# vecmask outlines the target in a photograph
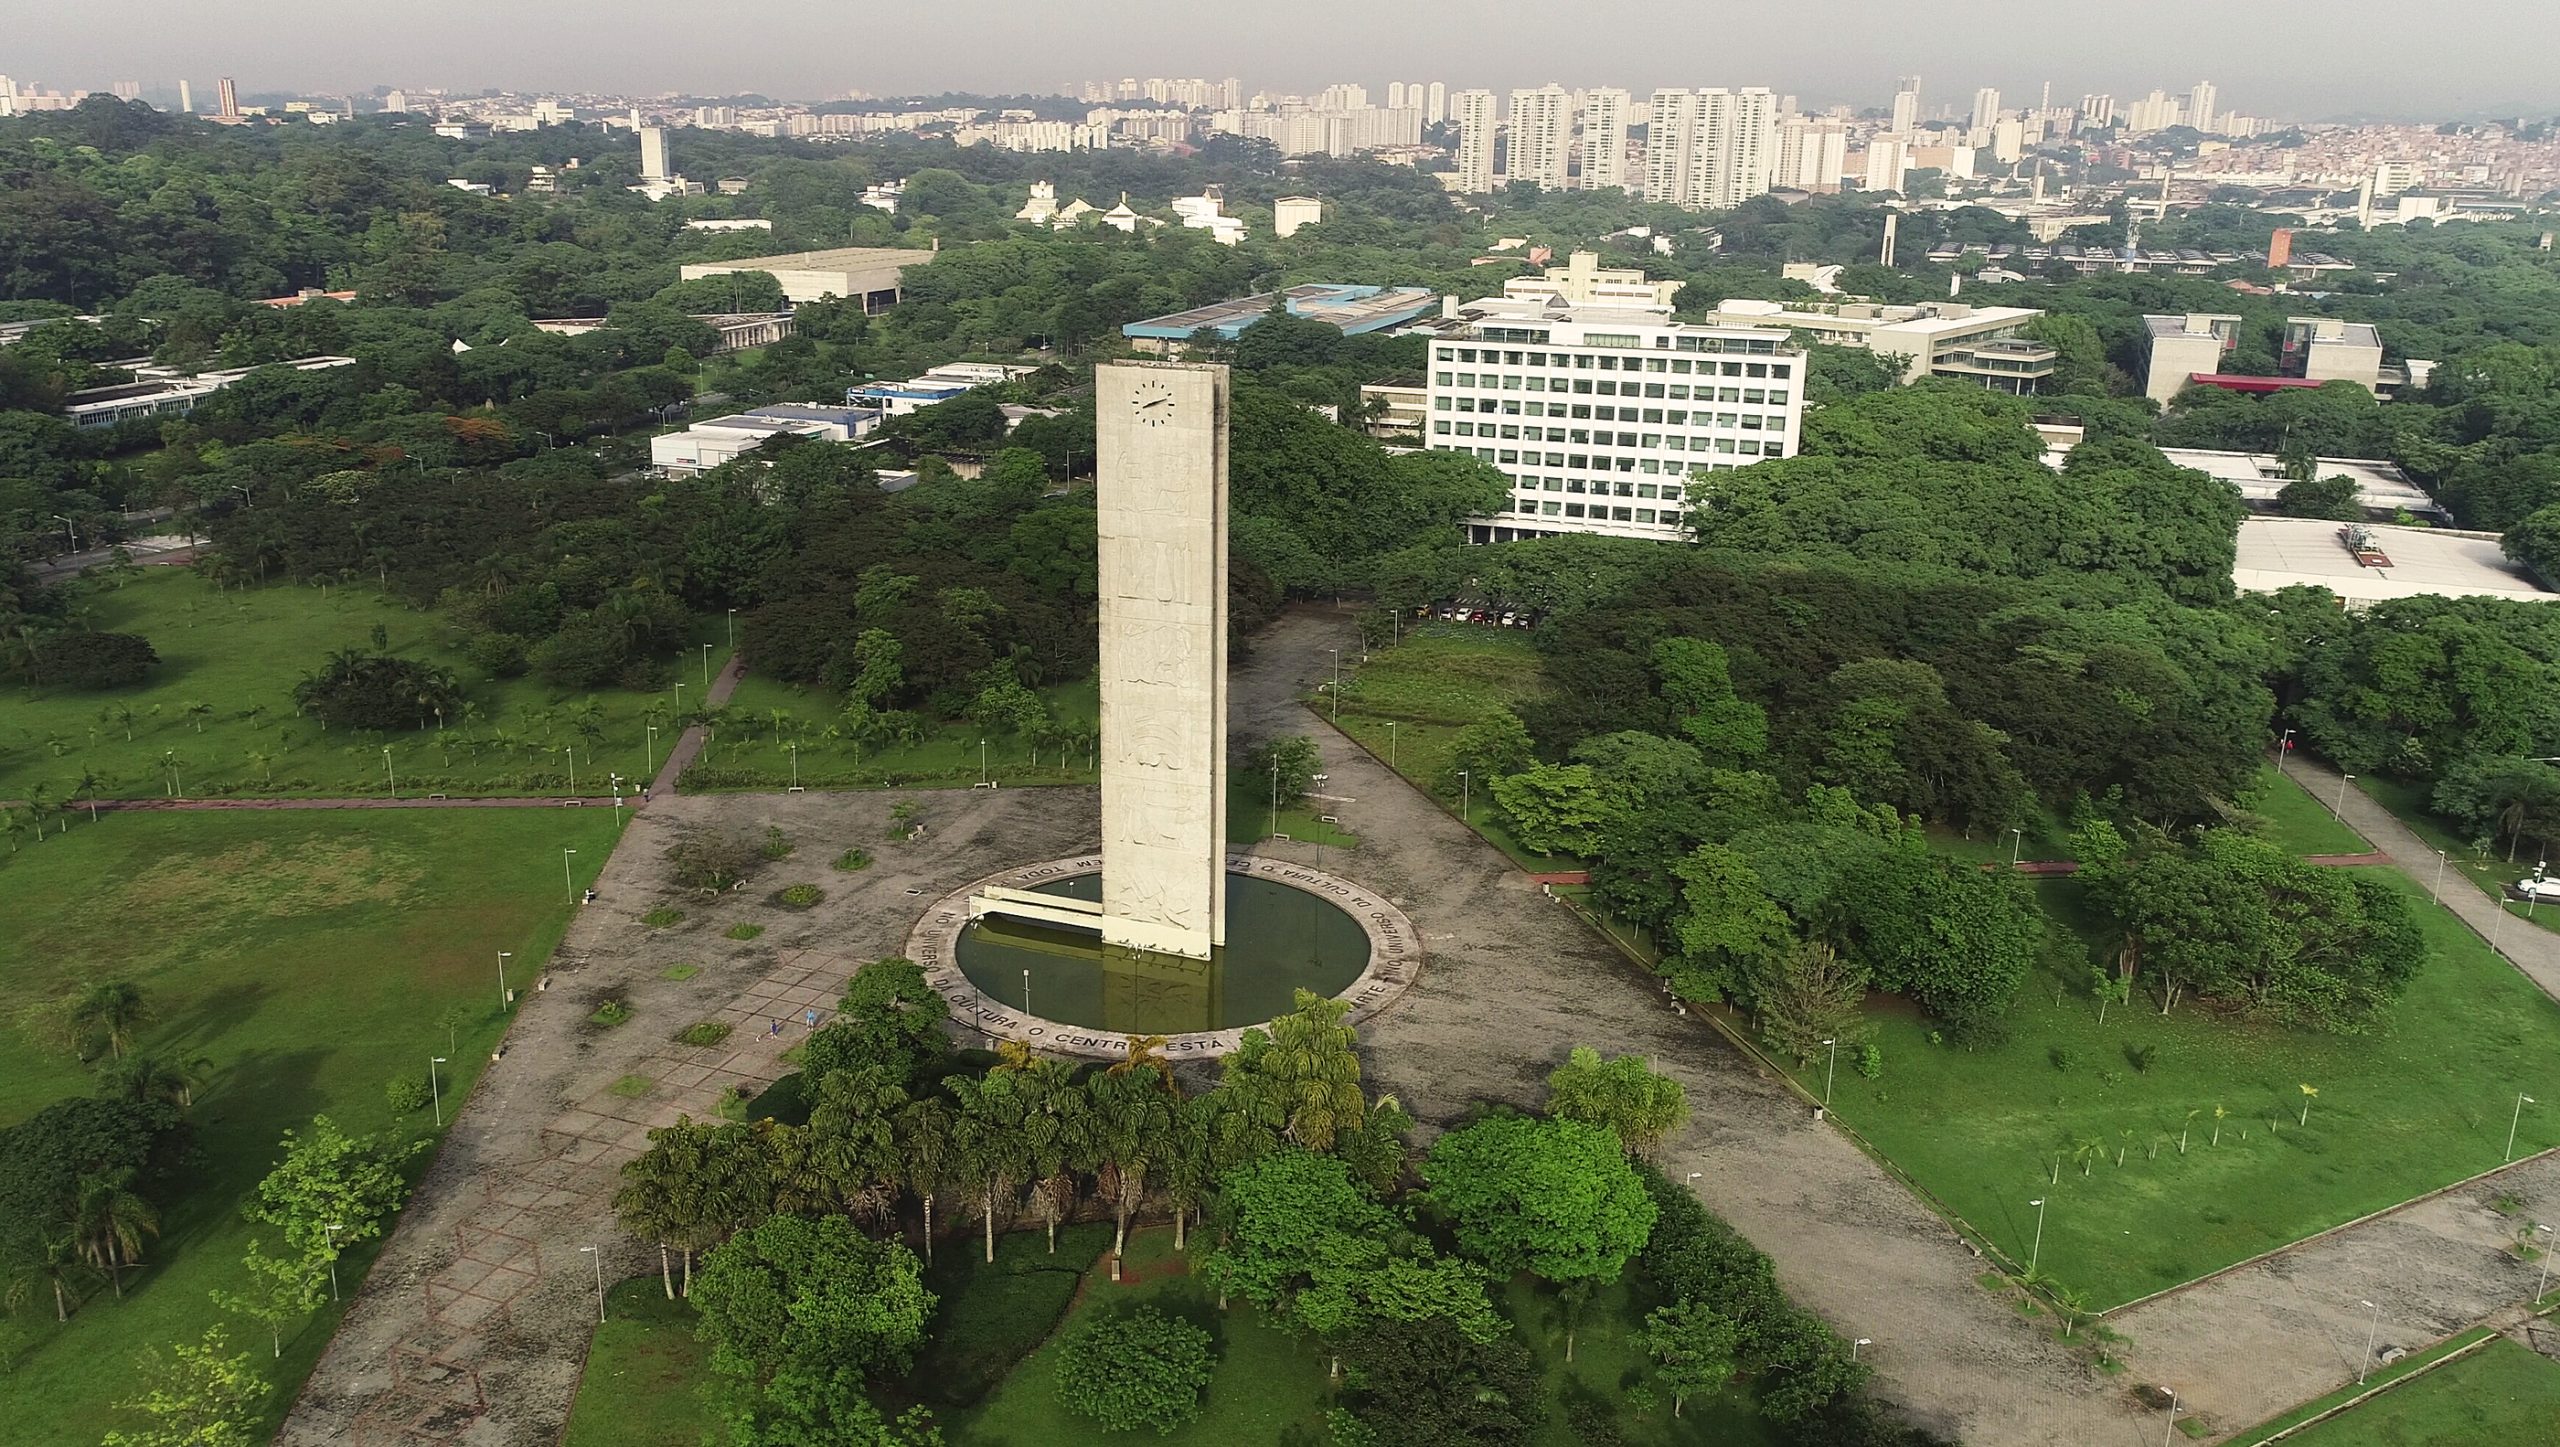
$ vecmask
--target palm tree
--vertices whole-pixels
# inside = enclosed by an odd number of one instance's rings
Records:
[[[122,980],[86,986],[65,1003],[65,1022],[76,1048],[86,1057],[93,1046],[102,1040],[114,1056],[121,1057],[131,1048],[138,1028],[152,1018],[152,1012],[137,986]]]
[[[43,1238],[34,1251],[14,1263],[11,1282],[0,1303],[15,1311],[41,1288],[50,1289],[60,1323],[68,1320],[71,1299],[96,1275],[71,1233],[65,1232]]]
[[[1110,1199],[1115,1219],[1114,1270],[1124,1251],[1130,1214],[1143,1202],[1150,1170],[1171,1144],[1173,1113],[1179,1098],[1160,1086],[1156,1075],[1125,1070],[1126,1061],[1092,1079],[1090,1091],[1092,1103],[1091,1140],[1101,1170],[1100,1191]],[[1131,1061],[1139,1055],[1133,1047]]]
[[[139,1174],[133,1167],[84,1176],[79,1180],[70,1226],[81,1257],[107,1274],[120,1300],[122,1267],[138,1259],[143,1237],[159,1234],[159,1220],[155,1209],[131,1187]]]
[[[192,1108],[193,1094],[210,1073],[211,1060],[202,1058],[182,1063],[147,1054],[139,1054],[114,1061],[100,1072],[103,1091],[112,1098],[143,1104],[165,1103],[184,1111]]]
[[[953,1078],[950,1086],[959,1103],[953,1119],[949,1169],[955,1180],[978,1195],[984,1229],[985,1259],[991,1264],[994,1258],[998,1198],[1008,1199],[1030,1164],[1023,1131],[1023,1099],[1016,1082],[1022,1072],[998,1069],[979,1079]]]
[[[1044,1059],[1022,1076],[1023,1117],[1022,1142],[1029,1159],[1029,1178],[1034,1182],[1033,1205],[1047,1228],[1048,1250],[1054,1255],[1056,1227],[1072,1210],[1078,1195],[1079,1174],[1097,1166],[1092,1099],[1069,1065],[1061,1061]]]
[[[900,1173],[899,1119],[910,1098],[893,1073],[877,1066],[834,1072],[825,1077],[805,1131],[810,1168],[825,1190],[851,1214],[885,1222],[891,1214]]]
[[[1175,1085],[1171,1064],[1162,1052],[1169,1040],[1163,1035],[1129,1035],[1124,1040],[1124,1058],[1107,1067],[1105,1074],[1123,1076],[1150,1071],[1159,1078],[1163,1089],[1173,1092]]]
[[[670,1159],[671,1152],[663,1148],[667,1132],[654,1132],[651,1148],[624,1164],[621,1171],[623,1181],[612,1202],[626,1230],[657,1242],[661,1258],[662,1283],[668,1300],[677,1298],[669,1243],[684,1232],[684,1217],[675,1193],[676,1171]]]
[[[246,760],[261,770],[263,784],[272,784],[271,768],[274,756],[271,751],[261,748],[247,751]]]
[[[113,701],[101,707],[98,716],[102,723],[121,728],[126,742],[131,742],[134,714],[130,705],[120,701]]]
[[[200,700],[191,700],[183,703],[180,708],[181,714],[194,722],[195,731],[202,734],[204,726],[204,720],[212,716],[215,711],[212,705]]]
[[[936,1190],[944,1183],[951,1158],[955,1119],[949,1106],[940,1099],[929,1097],[909,1103],[897,1116],[896,1131],[903,1184],[919,1197],[922,1209],[924,1260],[929,1267],[932,1259],[932,1214]]]

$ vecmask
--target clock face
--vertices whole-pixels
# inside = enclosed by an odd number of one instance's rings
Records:
[[[1175,409],[1174,394],[1162,381],[1151,380],[1141,383],[1134,391],[1130,400],[1134,419],[1150,427],[1162,426],[1172,420]]]

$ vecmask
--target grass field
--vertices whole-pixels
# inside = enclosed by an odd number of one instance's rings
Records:
[[[2033,1199],[2046,1198],[2039,1266],[2101,1307],[2123,1303],[2500,1164],[2517,1092],[2560,1095],[2560,1008],[2392,870],[2371,871],[2417,903],[2434,958],[2409,995],[2367,1036],[2323,1036],[2218,1017],[2187,1003],[2166,1019],[2140,997],[2099,1020],[2084,979],[2031,978],[2010,1018],[2011,1041],[1999,1050],[1967,1051],[1932,1043],[1929,1022],[1895,1002],[1880,1002],[1868,1011],[1884,1069],[1872,1082],[1842,1067],[1832,1088],[1835,1112],[2001,1249],[2025,1263],[2039,1226]],[[2527,1108],[2515,1146],[2519,1156],[2560,1142],[2560,1115]],[[2079,887],[2060,879],[2037,885],[2049,914],[2075,922]],[[1827,1062],[1818,1057],[1797,1078],[1819,1096]],[[2306,1127],[2299,1123],[2304,1083],[2317,1088]],[[2215,1145],[2215,1107],[2228,1111]]]
[[[2270,767],[2261,769],[2257,787],[2237,803],[2267,822],[2259,836],[2296,855],[2365,853],[2372,846],[2338,818],[2328,802],[2316,798],[2291,774],[2280,776]]]
[[[95,629],[139,633],[151,641],[162,662],[144,684],[92,693],[9,687],[0,725],[0,798],[25,798],[41,786],[58,799],[72,795],[86,769],[103,779],[102,797],[383,796],[395,783],[402,794],[565,794],[573,761],[579,791],[601,796],[611,772],[638,781],[672,736],[662,716],[654,742],[646,733],[650,710],[670,711],[676,691],[568,693],[530,678],[494,680],[463,657],[444,618],[387,601],[367,585],[217,590],[189,570],[150,569],[124,586],[91,594]],[[294,714],[291,689],[337,649],[369,648],[374,627],[384,629],[389,651],[449,667],[465,682],[472,716],[396,737],[328,731]],[[709,672],[725,662],[725,622],[705,622],[677,671],[687,710],[699,704],[704,642],[710,643]],[[581,731],[569,711],[594,699],[593,735]],[[129,732],[116,708],[131,711]]]
[[[906,1397],[934,1405],[950,1447],[1029,1447],[1109,1439],[1065,1412],[1056,1394],[1054,1333],[1077,1314],[1144,1304],[1203,1325],[1216,1341],[1217,1365],[1199,1420],[1159,1439],[1179,1447],[1323,1441],[1322,1413],[1331,1402],[1324,1354],[1239,1302],[1220,1314],[1212,1291],[1190,1277],[1166,1227],[1133,1231],[1122,1283],[1113,1283],[1099,1259],[1110,1240],[1106,1226],[1086,1225],[1062,1230],[1058,1253],[1050,1256],[1038,1231],[1000,1236],[997,1263],[987,1266],[964,1236],[943,1247],[928,1280],[942,1300]],[[1666,1398],[1641,1418],[1626,1410],[1624,1392],[1651,1376],[1639,1342],[1642,1305],[1624,1285],[1600,1293],[1584,1314],[1571,1363],[1565,1362],[1563,1322],[1552,1292],[1524,1278],[1508,1285],[1500,1299],[1548,1385],[1549,1418],[1530,1439],[1541,1447],[1575,1447],[1589,1440],[1574,1424],[1574,1404],[1596,1404],[1633,1447],[1762,1447],[1777,1440],[1736,1393],[1695,1401],[1675,1420]],[[566,1439],[566,1447],[631,1440],[643,1447],[679,1447],[679,1434],[708,1424],[679,1375],[698,1385],[704,1372],[688,1309],[666,1309],[653,1276],[615,1290],[617,1321],[599,1332]],[[625,1421],[634,1425],[623,1437],[604,1435]]]
[[[607,1319],[596,1331],[581,1381],[579,1403],[610,1401],[614,1410],[574,1412],[559,1447],[702,1447],[719,1425],[699,1390],[708,1373],[709,1348],[694,1337],[695,1313],[682,1299],[669,1300],[655,1275],[620,1283],[609,1290]]]
[[[1526,633],[1477,625],[1427,624],[1405,635],[1401,646],[1371,654],[1367,662],[1348,672],[1337,722],[1343,731],[1392,765],[1403,777],[1458,812],[1482,835],[1526,868],[1562,871],[1581,867],[1577,858],[1535,854],[1510,835],[1482,780],[1463,786],[1452,777],[1451,755],[1459,732],[1499,709],[1522,704],[1546,691],[1538,655]]]
[[[471,1088],[499,1030],[497,952],[512,951],[516,982],[529,981],[571,916],[560,850],[574,847],[579,885],[590,882],[614,842],[607,811],[500,810],[109,815],[0,860],[0,1018],[0,1122],[18,1122],[51,1101],[90,1090],[90,1077],[27,1017],[75,981],[132,980],[157,1012],[139,1047],[153,1054],[211,1062],[193,1114],[199,1155],[180,1187],[158,1186],[164,1228],[120,1302],[100,1292],[59,1328],[46,1310],[0,1318],[0,1369],[12,1410],[0,1414],[0,1447],[92,1445],[135,1384],[134,1365],[144,1348],[192,1340],[223,1315],[209,1303],[209,1289],[245,1290],[243,1199],[276,1158],[279,1134],[325,1111],[351,1132],[429,1133],[426,1111],[395,1121],[384,1092],[393,1075],[424,1076],[431,1054],[450,1058],[440,1077],[448,1106]],[[335,1324],[327,1308],[271,1358],[262,1328],[233,1319],[230,1338],[281,1388],[269,1405],[278,1419]],[[340,1266],[351,1286],[369,1258],[359,1251]]]
[[[914,784],[932,786],[975,784],[984,777],[1009,786],[1093,782],[1092,761],[1085,751],[1069,754],[1053,744],[1036,749],[1028,738],[988,733],[966,722],[944,724],[919,743],[868,748],[822,735],[842,709],[842,700],[822,692],[751,674],[742,680],[727,708],[752,735],[743,739],[712,739],[707,758],[686,776],[714,789],[777,788],[797,783],[812,789],[852,789]],[[1098,717],[1098,681],[1089,679],[1039,689],[1056,721],[1092,726]],[[773,725],[778,712],[798,731],[788,737]],[[796,773],[792,737],[797,739]]]
[[[2436,1444],[2496,1444],[2500,1447],[2552,1447],[2560,1442],[2560,1365],[2502,1336],[2478,1352],[2426,1374],[2285,1440],[2287,1447],[2432,1447]]]

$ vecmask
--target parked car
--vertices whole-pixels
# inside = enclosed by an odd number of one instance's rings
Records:
[[[2507,897],[2520,901],[2547,902],[2560,904],[2560,876],[2548,876],[2539,878],[2529,877],[2507,886]]]

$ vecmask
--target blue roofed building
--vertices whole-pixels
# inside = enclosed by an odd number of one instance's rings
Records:
[[[1141,354],[1176,358],[1204,330],[1230,343],[1267,314],[1276,299],[1284,303],[1287,315],[1331,324],[1349,336],[1399,327],[1437,309],[1438,296],[1424,288],[1308,283],[1277,293],[1262,293],[1123,325],[1123,333]]]

